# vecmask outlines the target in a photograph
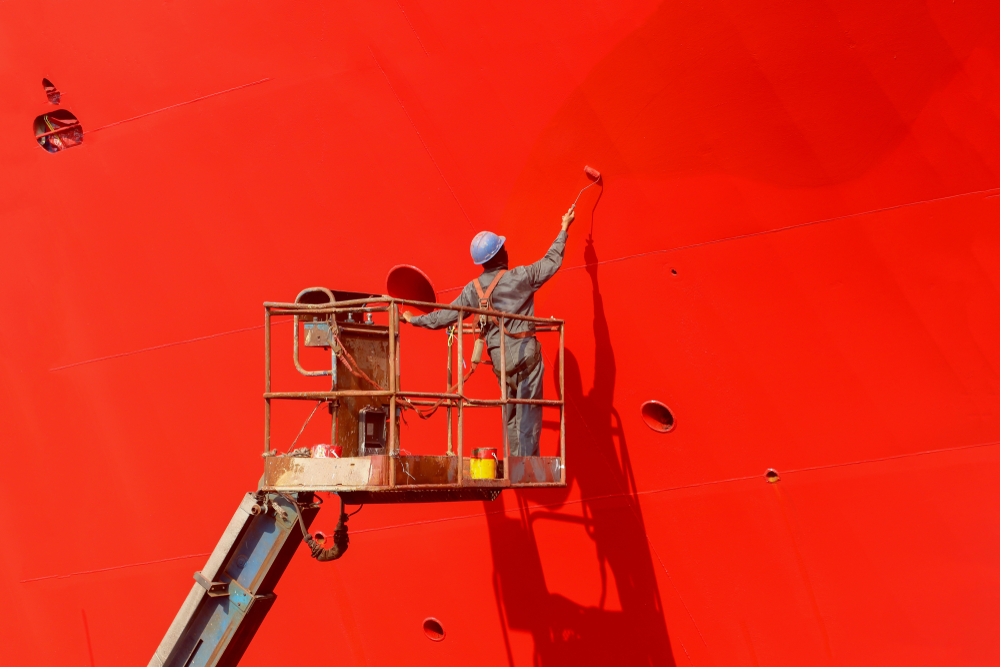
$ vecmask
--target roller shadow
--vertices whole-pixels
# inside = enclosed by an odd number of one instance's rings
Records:
[[[598,281],[598,259],[592,240],[588,239],[584,257],[593,288],[595,350],[593,387],[585,394],[580,366],[573,354],[566,350],[567,441],[573,455],[567,465],[569,486],[579,485],[582,502],[582,515],[529,506],[528,499],[543,505],[562,502],[567,496],[564,490],[519,492],[514,495],[517,511],[498,512],[485,503],[494,567],[494,591],[502,617],[509,664],[515,665],[510,632],[530,632],[534,642],[534,665],[592,664],[675,665],[656,579],[656,573],[646,536],[621,419],[613,404],[616,364]],[[601,579],[601,595],[596,606],[584,606],[547,588],[534,526],[538,521],[574,522],[594,543],[598,559],[593,564],[580,561],[583,557],[565,549],[547,553],[547,569],[569,568],[585,577],[597,570]]]

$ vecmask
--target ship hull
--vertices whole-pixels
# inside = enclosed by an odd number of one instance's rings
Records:
[[[1000,9],[992,2],[542,3],[205,4],[176,0],[153,5],[8,2],[0,6],[5,102],[0,109],[4,309],[0,335],[1,421],[8,495],[0,532],[1,643],[7,665],[122,665],[148,662],[238,501],[263,472],[263,307],[264,300],[289,301],[307,285],[382,293],[391,266],[420,266],[446,301],[476,274],[467,245],[482,228],[504,234],[515,264],[541,258],[593,166],[604,178],[581,196],[561,271],[536,295],[536,313],[567,320],[564,368],[543,339],[549,397],[557,370],[566,373],[568,488],[504,493],[494,502],[367,506],[351,520],[351,550],[337,563],[317,563],[301,548],[277,589],[277,600],[240,664],[497,665],[885,665],[996,665],[1000,474],[1000,68]],[[438,351],[402,362],[403,385],[443,391],[445,334],[405,329],[401,345]],[[35,118],[65,108],[79,120],[83,141],[50,154],[33,137]],[[414,454],[444,453],[443,426],[409,420],[400,439]],[[287,448],[312,407],[303,405],[275,415],[274,446]],[[493,413],[470,421],[470,440],[496,447],[501,419]],[[670,407],[675,425],[666,433],[647,427],[640,410],[651,399]],[[558,424],[545,415],[541,454],[552,457]],[[474,391],[496,391],[490,372],[472,381]],[[432,616],[445,636],[433,642],[422,626]],[[54,106],[40,83],[45,76],[62,94]],[[309,445],[324,439],[318,422],[303,434]],[[314,525],[332,530],[337,513],[327,510]]]

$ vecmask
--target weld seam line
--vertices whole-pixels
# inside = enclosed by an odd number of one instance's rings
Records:
[[[413,32],[418,42],[425,53],[425,55],[429,57],[429,53],[423,44],[416,30],[405,11],[400,4],[399,0],[396,0],[396,4],[400,9],[406,21]]]
[[[823,219],[804,222],[777,228],[764,230],[699,242],[686,245],[638,253],[596,262],[592,264],[584,264],[560,269],[564,272],[626,261],[653,255],[677,252],[717,244],[771,234],[775,234],[800,228],[875,214],[931,203],[935,203],[952,199],[996,191],[996,187],[988,189],[957,194],[937,198],[899,204],[882,208]],[[445,293],[459,290],[465,288],[465,285],[440,290]],[[1000,196],[999,192],[998,194],[990,196]]]
[[[699,636],[703,643],[708,647],[707,641],[704,636],[690,609],[673,579],[663,559],[656,548],[651,538],[646,531],[644,524],[640,521],[640,529],[643,533],[649,547],[659,562],[684,609],[687,613]],[[635,515],[635,510],[631,508],[631,503],[628,505]],[[638,515],[634,518],[638,519]]]
[[[1000,441],[931,450],[846,462],[778,471],[781,475],[807,472],[833,468],[867,464],[934,454],[1000,445]],[[637,491],[635,495],[649,495],[728,483],[763,479],[763,475],[758,474],[696,483],[645,491]],[[359,530],[354,533],[370,532],[485,516],[482,514],[468,514],[385,526]],[[628,494],[618,493],[553,503],[532,505],[530,509],[540,509],[565,506],[594,501],[621,498],[627,499]],[[496,514],[504,514],[520,510],[520,508],[508,508],[484,513],[489,515]],[[630,505],[626,503],[630,510]]]
[[[487,511],[483,513],[461,515],[416,521],[406,523],[363,529],[352,531],[353,534],[375,532],[392,529],[445,522],[449,521],[483,517],[489,515],[507,514],[520,511],[521,507],[513,507],[500,510]],[[624,497],[624,494],[611,494],[552,503],[532,505],[530,509],[541,509],[573,505],[586,502]]]
[[[166,343],[159,345],[140,349],[77,362],[48,369],[51,372],[58,371],[79,366],[133,355],[158,350],[175,346],[187,344],[254,330],[263,329],[265,325],[257,325],[203,336],[184,340]]]
[[[930,455],[934,454],[989,447],[1000,445],[1000,441],[987,442],[964,445],[948,448],[944,448],[879,457],[849,462],[835,463],[789,470],[790,473],[807,472],[842,467],[889,461],[899,459]]]
[[[118,121],[90,130],[85,131],[84,134],[91,134],[102,130],[146,117],[161,112],[190,104],[210,98],[266,82],[272,80],[268,77],[263,79],[206,95],[183,102],[174,104],[163,108],[148,112],[126,119]]]
[[[779,471],[782,475],[896,460],[906,458],[1000,445],[1000,441],[982,443],[910,453],[846,462]],[[160,563],[205,556],[209,556],[211,552],[173,557],[157,560],[115,566],[61,575],[51,575],[23,580],[18,583],[27,583],[44,580],[65,578],[126,568]],[[484,513],[461,515],[351,531],[355,534],[366,533],[472,518],[483,517]],[[711,481],[648,491],[639,491],[635,495],[646,495],[739,481],[759,479],[762,475],[755,475]],[[532,505],[529,510],[566,506],[602,500],[621,498],[626,499],[626,508],[631,509],[631,505],[627,501],[627,494],[620,493],[552,503]],[[501,510],[487,511],[485,515],[505,514],[520,511],[520,506]]]
[[[63,579],[82,575],[98,573],[127,568],[180,560],[199,557],[205,557],[211,555],[211,552],[207,553],[192,554],[136,563],[127,564],[61,575],[51,575],[22,580],[18,583],[22,584],[27,583],[53,579]]]
[[[645,253],[630,255],[598,262],[593,265],[579,265],[562,269],[562,271],[569,271],[576,270],[590,266],[597,266],[612,263],[621,262],[656,254],[661,254],[689,249],[697,247],[757,236],[785,231],[801,227],[839,220],[897,209],[927,203],[941,201],[948,199],[990,192],[995,189],[990,189],[949,196],[937,199],[902,204],[891,207],[837,217],[823,220],[807,222],[781,228],[750,233],[745,235],[729,237],[673,248],[650,251]],[[202,341],[222,336],[263,328],[263,325],[243,328],[170,343],[160,345],[142,349],[73,363],[48,369],[51,372],[62,370],[82,365],[113,359],[184,344]],[[463,289],[464,286],[448,288],[440,291],[445,293]],[[461,209],[461,204],[452,189],[452,193]],[[424,146],[432,160],[434,160],[425,143]],[[448,185],[447,181],[438,166],[438,171]],[[246,84],[242,87],[255,84]],[[390,89],[392,89],[391,83],[389,83]],[[404,113],[406,112],[405,107],[403,107]],[[386,76],[384,70],[382,75]],[[265,79],[260,82],[270,80]],[[409,122],[413,123],[412,118]],[[993,196],[1000,196],[1000,192],[999,194]],[[420,141],[423,142],[422,136]],[[436,161],[434,166],[437,167]],[[419,131],[417,132],[419,138]],[[386,79],[388,83],[387,75]]]
[[[840,462],[808,467],[783,470],[778,470],[780,475],[806,472],[868,464],[935,454],[1000,445],[1000,441],[978,443],[953,447],[900,454],[846,462]],[[760,479],[762,475],[747,476],[730,478],[721,480],[715,480],[655,490],[639,491],[636,495],[647,495],[741,481]]]
[[[373,60],[387,82],[389,87],[415,132],[433,164],[448,188],[463,214],[466,218],[475,231],[475,226],[437,162],[419,130],[399,96],[396,92],[387,74],[378,61],[370,46],[369,49]]]

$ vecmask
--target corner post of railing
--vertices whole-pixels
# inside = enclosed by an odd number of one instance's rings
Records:
[[[464,362],[463,343],[464,336],[463,309],[459,307],[457,313],[457,354],[459,366],[458,372],[457,403],[457,474],[458,486],[464,486],[464,453],[463,449],[464,433],[464,378],[463,366]]]
[[[560,484],[566,484],[566,423],[565,414],[566,410],[565,399],[565,356],[564,352],[565,338],[565,322],[560,322],[559,327],[559,387],[560,409]]]
[[[508,421],[508,396],[505,343],[506,337],[505,318],[501,314],[499,320],[501,379],[500,378],[501,392],[501,411],[502,433],[502,443],[504,463],[504,475],[503,479],[507,479],[509,467],[509,449],[510,445],[509,441],[507,425]]]
[[[447,338],[447,381],[445,393],[451,393],[453,381],[453,337],[449,334]],[[447,455],[451,456],[454,454],[453,449],[453,411],[452,402],[448,399],[447,404]]]
[[[390,318],[395,322],[394,326],[395,332],[395,353],[394,355],[396,392],[401,392],[401,367],[400,360],[401,354],[399,316],[399,308],[395,301],[390,301]]]
[[[339,398],[334,398],[328,404],[328,409],[331,420],[330,437],[331,447],[335,447],[338,443]],[[337,350],[335,341],[331,340],[330,349],[331,368],[330,373],[331,378],[330,391],[335,393],[338,389],[337,360]],[[335,315],[331,312],[331,332],[335,323]]]
[[[397,343],[396,338],[398,327],[398,310],[394,301],[390,301],[389,314],[389,387],[391,392],[389,406],[389,442],[388,446],[389,484],[390,489],[396,485],[396,462],[398,455],[396,412],[398,386],[397,367]]]
[[[389,335],[388,347],[389,367],[389,387],[394,395],[399,391],[397,371],[397,349],[398,313],[395,302],[390,300],[388,331]]]
[[[271,317],[270,309],[265,305],[264,342],[265,340],[265,395],[271,393],[271,341],[270,337],[271,331],[270,325]],[[265,397],[264,436],[265,454],[270,451],[270,432],[271,410],[271,403],[270,398]]]

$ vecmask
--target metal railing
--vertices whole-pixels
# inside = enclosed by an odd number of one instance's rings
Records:
[[[558,482],[527,484],[523,486],[565,486],[566,480],[564,337],[566,321],[505,313],[483,309],[378,296],[319,305],[297,303],[265,302],[265,428],[264,441],[265,453],[271,452],[271,401],[276,400],[310,400],[330,402],[349,397],[388,398],[388,429],[386,452],[392,458],[399,457],[397,408],[417,409],[442,405],[446,407],[448,424],[447,455],[457,456],[457,484],[408,484],[406,489],[452,488],[464,486],[471,482],[480,487],[490,480],[466,479],[464,472],[464,411],[468,408],[500,408],[503,415],[503,467],[502,486],[510,486],[510,452],[506,420],[506,406],[521,404],[559,408],[559,451]],[[477,326],[462,323],[467,314],[499,319],[501,333],[508,320],[534,323],[536,333],[558,333],[558,399],[519,399],[508,396],[506,353],[506,335],[500,334],[500,399],[473,398],[465,395],[465,376],[461,371],[453,384],[453,357],[450,340],[447,365],[448,386],[445,392],[407,391],[400,387],[399,307],[408,305],[428,309],[456,311],[455,336],[458,360],[464,360],[464,338],[478,333]],[[337,389],[338,350],[333,340],[330,371],[306,371],[299,362],[299,321],[302,316],[326,316],[331,325],[344,325],[344,321],[336,320],[337,314],[384,313],[388,313],[388,386],[369,389]],[[296,369],[303,375],[332,375],[331,391],[272,392],[271,326],[273,317],[292,316],[295,323],[294,361]],[[396,487],[396,467],[392,464],[389,468],[388,488]],[[333,410],[332,445],[337,443],[337,411]],[[456,440],[453,447],[453,412],[457,419]]]

